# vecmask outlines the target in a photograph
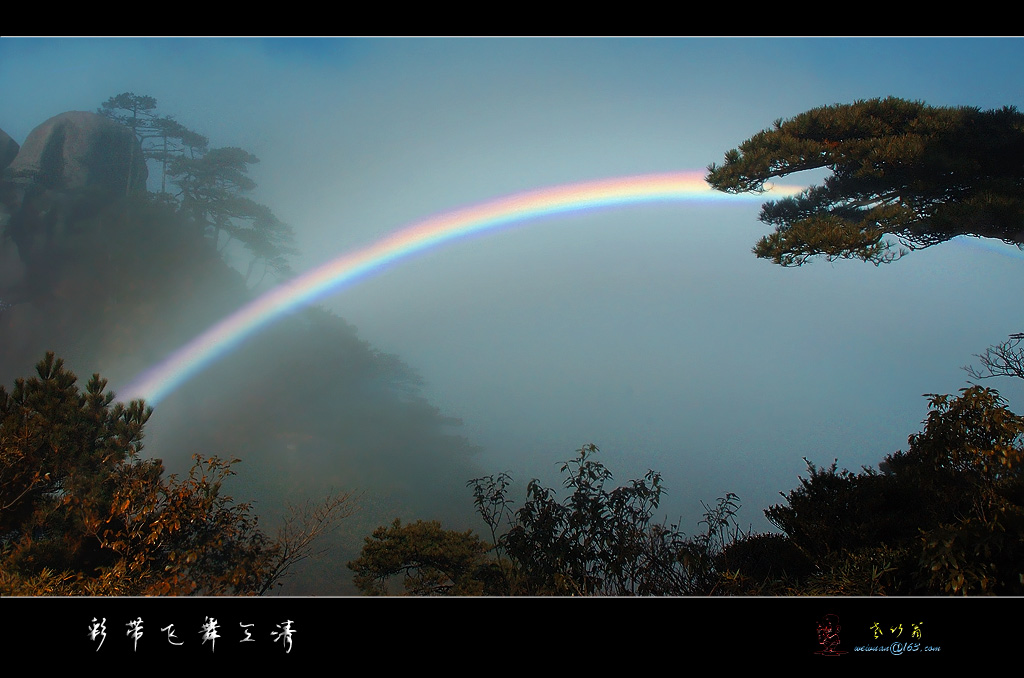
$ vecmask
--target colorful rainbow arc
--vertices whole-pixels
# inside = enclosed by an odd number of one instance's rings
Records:
[[[505,225],[558,214],[643,203],[710,200],[764,199],[760,196],[737,196],[713,191],[703,179],[703,173],[692,171],[616,178],[552,187],[508,196],[463,209],[439,214],[395,232],[362,249],[345,254],[285,283],[254,300],[214,325],[159,363],[139,375],[123,392],[124,399],[144,398],[151,404],[157,403],[183,383],[229,352],[246,338],[290,311],[312,303],[395,262],[461,237],[494,229]],[[770,191],[774,196],[796,194],[803,188],[792,186],[775,186]]]

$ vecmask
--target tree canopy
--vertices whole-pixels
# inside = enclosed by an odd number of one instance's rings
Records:
[[[992,111],[969,107],[938,107],[891,97],[815,108],[785,121],[781,119],[725,154],[724,164],[708,166],[707,182],[725,193],[760,192],[770,180],[806,170],[825,169],[832,171],[820,185],[813,185],[795,197],[765,203],[759,219],[776,231],[760,240],[754,248],[755,255],[785,266],[800,265],[819,255],[829,260],[854,258],[878,264],[890,262],[912,250],[935,245],[961,235],[989,237],[1024,247],[1024,115],[1011,106]]]
[[[115,404],[113,393],[105,391],[106,381],[94,374],[83,393],[77,387],[77,377],[49,352],[30,379],[18,379],[10,393],[0,386],[0,595],[96,595],[263,594],[273,589],[294,563],[310,556],[313,540],[354,509],[349,495],[329,497],[322,505],[294,513],[274,539],[263,533],[249,503],[237,503],[221,491],[237,460],[197,457],[187,478],[165,477],[161,460],[141,458],[143,428],[152,411],[142,400]]]
[[[297,252],[292,246],[293,236],[291,228],[279,220],[268,207],[243,195],[256,188],[256,183],[248,174],[248,166],[260,162],[257,157],[237,147],[215,148],[198,157],[182,156],[171,159],[168,173],[179,186],[182,209],[194,220],[200,233],[210,238],[222,250],[234,239],[253,255],[245,275],[247,283],[257,262],[262,261],[269,270],[279,277],[287,277],[292,272],[286,258]]]
[[[594,458],[599,449],[591,444],[578,449],[576,458],[562,463],[566,495],[559,501],[557,491],[534,480],[528,484],[526,501],[517,509],[508,495],[511,478],[505,473],[470,480],[476,507],[491,532],[493,542],[489,545],[471,532],[444,531],[438,522],[419,522],[403,526],[398,520],[367,537],[360,557],[348,565],[356,574],[354,582],[363,592],[375,595],[389,593],[388,581],[402,574],[406,595],[705,595],[716,591],[721,582],[720,569],[728,566],[721,556],[724,546],[745,535],[734,521],[739,502],[732,493],[720,499],[714,508],[706,507],[704,532],[688,538],[677,526],[655,521],[654,514],[664,493],[660,474],[653,471],[618,488],[606,489],[613,474]]]
[[[262,262],[264,276],[268,271],[280,279],[293,274],[287,259],[296,253],[292,228],[277,218],[269,207],[246,196],[258,185],[248,174],[249,166],[260,162],[255,155],[236,147],[210,148],[206,137],[186,127],[171,116],[157,115],[157,101],[154,97],[126,92],[110,98],[101,105],[100,113],[132,129],[140,143],[145,159],[160,162],[161,170],[160,196],[178,206],[194,223],[199,234],[210,239],[221,252],[233,242],[240,244],[251,256],[245,275],[246,283],[252,278],[258,263]],[[172,196],[167,191],[168,180],[177,185],[179,191]]]
[[[162,125],[162,119],[156,114],[157,100],[150,96],[125,92],[110,98],[102,104],[99,113],[131,129],[140,143],[144,145],[148,139],[157,137],[157,131]],[[135,190],[146,187],[137,185],[142,183],[139,178],[133,175],[129,175],[126,187],[126,194],[130,194]],[[136,149],[133,145],[131,153],[136,154]],[[133,161],[130,166],[135,166]]]
[[[838,469],[835,463],[823,470],[808,462],[809,478],[801,478],[799,488],[783,495],[786,501],[764,512],[804,557],[808,566],[801,576],[789,578],[780,592],[840,595],[898,594],[1021,594],[1024,590],[1024,466],[1024,419],[1010,411],[997,391],[974,386],[962,389],[959,396],[931,394],[923,431],[908,437],[908,450],[887,455],[877,471],[866,467],[860,474]]]
[[[730,492],[704,511],[703,531],[688,537],[676,526],[652,520],[664,491],[656,471],[615,489],[606,489],[613,475],[594,457],[598,448],[589,444],[562,465],[564,496],[534,480],[528,484],[526,501],[517,509],[509,497],[511,479],[506,473],[470,480],[475,504],[493,536],[490,545],[471,532],[445,531],[437,522],[394,523],[367,536],[360,558],[350,564],[359,590],[376,595],[389,593],[388,582],[402,575],[406,595],[1022,595],[1024,583],[1024,417],[1014,414],[997,391],[973,385],[953,395],[931,395],[923,430],[908,437],[908,449],[887,455],[876,469],[840,470],[835,462],[823,469],[807,460],[809,475],[764,514],[781,533],[756,534],[737,525],[738,498]]]
[[[398,518],[392,525],[379,527],[365,541],[360,557],[347,565],[355,572],[354,583],[364,593],[370,595],[386,595],[390,593],[389,581],[401,575],[403,591],[409,595],[476,595],[494,592],[485,589],[480,576],[482,570],[488,566],[488,545],[471,531],[461,532],[443,529],[438,521],[418,521],[404,526]]]

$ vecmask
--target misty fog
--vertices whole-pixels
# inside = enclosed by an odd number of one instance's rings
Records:
[[[539,219],[452,242],[395,264],[320,302],[321,311],[294,313],[258,334],[160,401],[147,427],[146,451],[180,474],[195,451],[243,459],[228,494],[254,502],[264,524],[272,530],[286,503],[336,490],[361,492],[361,513],[344,521],[325,545],[328,553],[286,582],[282,594],[351,594],[351,573],[344,567],[373,528],[393,520],[438,519],[451,528],[483,530],[465,482],[480,475],[509,471],[519,502],[533,477],[558,485],[558,464],[593,442],[618,483],[660,470],[669,492],[660,516],[696,531],[704,503],[734,491],[742,500],[739,521],[759,532],[771,528],[761,512],[795,486],[807,460],[856,470],[904,447],[927,413],[925,393],[954,393],[968,383],[963,367],[986,347],[1022,330],[1020,313],[1007,307],[1024,284],[1024,254],[1003,244],[957,239],[879,267],[856,261],[818,262],[789,270],[755,258],[750,249],[764,231],[757,200],[626,206]],[[331,39],[0,39],[0,128],[21,145],[36,126],[65,111],[92,111],[121,91],[154,96],[164,114],[209,137],[212,147],[237,146],[257,156],[254,197],[294,229],[298,253],[289,263],[303,272],[428,216],[521,191],[606,177],[702,169],[774,120],[827,104],[891,95],[939,106],[1020,107],[1024,42],[1013,39]],[[9,248],[0,250],[0,384],[28,375],[46,350],[55,350],[82,379],[99,371],[115,391],[276,280],[248,288],[229,268],[166,260],[173,274],[157,279],[135,259],[60,270],[45,282],[48,302],[5,299],[1,290],[23,274]],[[132,280],[140,289],[105,290],[109,309],[132,308],[130,327],[97,329],[74,296],[92,280]],[[140,221],[128,239],[159,254],[159,226]],[[992,381],[1015,410],[1024,405],[1021,385]],[[226,261],[244,273],[245,253],[235,252]],[[156,167],[150,162],[150,190],[158,189]]]

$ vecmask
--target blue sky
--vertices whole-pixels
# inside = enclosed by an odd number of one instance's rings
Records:
[[[490,470],[555,480],[556,464],[585,442],[596,443],[619,480],[638,477],[649,467],[664,472],[670,495],[665,511],[693,525],[703,501],[735,491],[744,503],[741,520],[765,528],[760,511],[794,487],[807,459],[856,469],[902,447],[927,413],[923,394],[953,392],[967,384],[961,367],[986,346],[1024,329],[1019,301],[1024,275],[1024,257],[1010,249],[949,242],[880,268],[857,262],[817,263],[785,270],[754,258],[749,249],[766,230],[751,204],[648,206],[539,222],[451,245],[389,270],[326,302],[376,347],[396,353],[423,375],[427,398],[464,422],[463,432],[484,448],[479,462]],[[654,172],[702,169],[773,121],[822,105],[890,95],[940,105],[1023,106],[1024,41],[1017,39],[5,39],[0,39],[0,127],[19,143],[42,121],[66,110],[91,110],[123,90],[155,96],[164,112],[211,138],[213,146],[240,146],[262,158],[253,171],[260,199],[297,230],[301,271],[431,214],[523,190],[590,179]],[[1024,392],[1013,382],[994,382],[1021,412]]]

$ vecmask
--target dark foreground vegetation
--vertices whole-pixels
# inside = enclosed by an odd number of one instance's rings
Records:
[[[907,450],[887,455],[877,468],[854,472],[808,465],[808,476],[765,514],[781,533],[755,534],[741,529],[736,520],[739,499],[731,493],[706,510],[702,531],[692,537],[655,517],[664,489],[657,471],[612,489],[613,474],[596,458],[598,448],[587,444],[562,465],[564,492],[530,482],[523,505],[513,503],[507,473],[469,481],[476,507],[490,535],[444,530],[438,522],[392,523],[367,537],[360,557],[349,564],[359,589],[368,594],[461,595],[863,595],[1024,594],[1024,418],[1012,413],[996,391],[972,385],[957,396],[933,395],[922,432],[910,436]],[[312,554],[316,538],[355,507],[346,494],[297,509],[274,538],[263,533],[249,503],[237,503],[221,490],[236,460],[197,457],[188,478],[165,477],[161,461],[141,458],[143,428],[152,411],[140,401],[116,404],[98,374],[80,392],[75,375],[49,353],[29,379],[18,379],[10,392],[0,387],[0,595],[98,595],[261,594],[273,590],[292,565]]]
[[[446,531],[437,522],[395,523],[368,536],[361,557],[349,564],[362,592],[382,595],[397,590],[416,595],[911,595],[980,594],[1020,595],[1024,590],[1024,419],[1010,411],[995,390],[972,386],[956,397],[933,395],[923,432],[910,436],[908,449],[885,456],[878,469],[865,468],[859,473],[808,463],[808,476],[765,514],[781,533],[754,534],[740,529],[735,518],[739,498],[730,494],[706,509],[703,532],[688,538],[677,526],[656,522],[653,516],[663,492],[657,472],[609,491],[612,474],[594,458],[598,448],[584,445],[576,458],[563,464],[565,496],[532,481],[524,505],[514,509],[508,497],[509,477],[504,474],[471,481],[477,509],[491,530],[490,542],[470,532]]]

